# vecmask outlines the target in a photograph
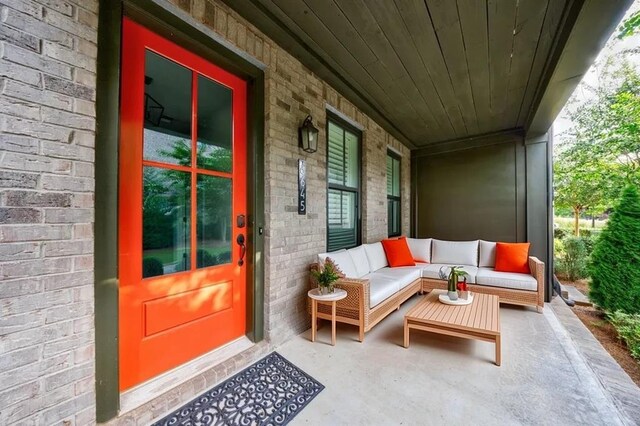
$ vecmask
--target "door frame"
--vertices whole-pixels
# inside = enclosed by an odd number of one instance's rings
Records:
[[[126,16],[232,73],[247,80],[247,219],[247,337],[254,342],[264,339],[264,235],[257,230],[264,230],[264,100],[264,71],[258,62],[243,52],[230,48],[230,44],[210,31],[204,32],[201,25],[192,18],[184,19],[151,0],[125,0],[117,2],[99,2],[99,13],[96,103],[95,172],[95,244],[94,248],[96,361],[96,416],[98,422],[104,422],[118,416],[120,401],[118,374],[118,186],[118,155],[120,111],[119,99],[120,85],[122,18]]]

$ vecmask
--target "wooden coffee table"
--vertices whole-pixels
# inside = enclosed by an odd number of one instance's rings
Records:
[[[463,338],[481,340],[495,343],[495,362],[498,367],[501,363],[501,346],[499,300],[498,296],[478,293],[474,293],[474,301],[469,305],[461,306],[446,305],[438,301],[438,295],[446,292],[439,290],[434,290],[425,296],[405,315],[404,324],[404,347],[408,349],[410,329],[414,329]]]

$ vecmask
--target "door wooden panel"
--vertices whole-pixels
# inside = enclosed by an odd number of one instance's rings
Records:
[[[126,18],[123,27],[119,177],[119,341],[120,389],[124,390],[173,368],[245,334],[246,330],[246,266],[241,260],[244,250],[237,241],[244,240],[245,229],[237,226],[237,216],[246,215],[246,82]]]

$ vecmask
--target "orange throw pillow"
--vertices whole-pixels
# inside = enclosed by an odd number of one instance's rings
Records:
[[[411,266],[416,266],[414,261],[406,240],[407,239],[401,238],[399,239],[387,239],[381,241],[390,267]]]
[[[530,270],[528,262],[530,243],[508,243],[496,242],[495,263],[495,271],[502,272],[524,273],[529,274]]]

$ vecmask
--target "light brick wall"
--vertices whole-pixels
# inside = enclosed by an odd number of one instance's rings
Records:
[[[305,67],[300,62],[221,2],[204,0],[170,0],[173,4],[199,21],[240,49],[266,64],[265,79],[266,120],[265,125],[265,198],[266,202],[265,251],[265,324],[267,337],[275,345],[309,328],[309,319],[305,309],[308,274],[307,267],[315,259],[315,255],[326,250],[326,104],[331,105],[363,127],[362,214],[362,242],[378,241],[387,237],[386,174],[386,155],[388,145],[393,147],[402,154],[403,231],[408,234],[409,220],[410,151],[387,133],[380,126]],[[315,124],[320,130],[318,152],[310,155],[298,148],[297,130],[307,114],[312,114]],[[297,160],[301,158],[307,160],[307,186],[308,212],[305,217],[297,214]]]
[[[97,0],[0,0],[0,188],[0,281],[0,422],[88,424],[95,421],[93,293],[93,223],[95,95]],[[403,231],[409,232],[409,150],[291,56],[225,5],[213,0],[171,0],[177,10],[185,12],[242,50],[265,64],[265,190],[266,194],[265,255],[265,325],[268,342],[201,375],[113,422],[119,424],[145,424],[196,395],[309,326],[305,305],[308,264],[326,248],[326,104],[331,105],[363,127],[363,209],[362,238],[365,243],[386,238],[386,150],[391,145],[402,154]],[[308,113],[320,130],[319,151],[309,155],[297,147],[297,128]],[[297,159],[307,159],[309,213],[305,217],[297,214]]]
[[[1,0],[0,5],[0,402],[0,424],[56,424],[81,425],[95,422],[93,287],[93,223],[95,95],[97,0]]]

